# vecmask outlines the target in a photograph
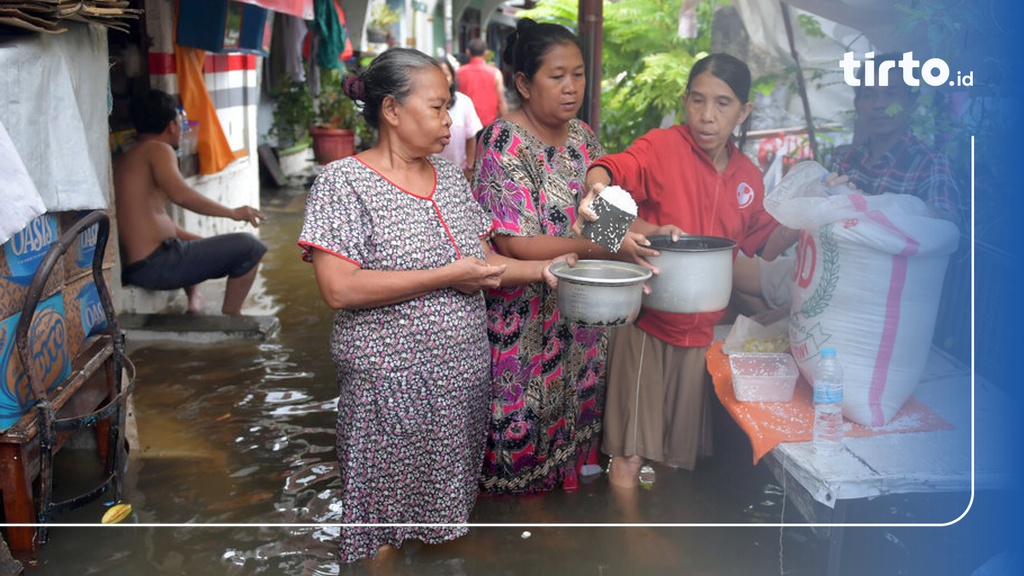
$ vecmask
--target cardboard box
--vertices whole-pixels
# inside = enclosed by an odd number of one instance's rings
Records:
[[[92,273],[92,263],[95,251],[99,225],[97,224],[90,227],[77,236],[77,241],[71,245],[63,258],[63,281],[69,284],[85,277],[90,277]],[[62,234],[69,230],[82,218],[92,211],[59,212],[58,216],[60,233]],[[113,237],[114,232],[113,223],[111,223],[110,236],[107,241],[103,257],[102,266],[105,271],[112,268],[114,264],[114,247],[115,243]]]
[[[28,342],[35,373],[39,375],[46,389],[50,390],[69,375],[73,360],[83,349],[86,339],[106,328],[106,319],[92,275],[92,262],[95,251],[98,229],[98,224],[80,234],[52,269],[36,308]],[[16,329],[33,278],[50,247],[88,211],[44,214],[35,219],[5,244],[0,252],[0,372],[3,376],[3,385],[0,389],[0,433],[14,424],[33,405],[33,396],[16,347]],[[109,289],[114,262],[113,243],[109,238],[103,260],[104,278]]]
[[[30,355],[34,370],[47,390],[51,389],[70,374],[72,356],[68,341],[67,323],[65,318],[62,295],[56,294],[42,301],[37,306],[28,339]],[[0,431],[5,430],[15,423],[34,403],[34,398],[16,346],[16,328],[21,316],[19,312],[0,322],[0,371],[3,375],[4,384],[0,391]]]
[[[71,359],[76,358],[83,349],[85,341],[90,337],[106,330],[107,322],[97,288],[91,277],[85,277],[65,286],[61,293],[67,332],[67,345]]]
[[[57,240],[60,232],[57,215],[48,213],[40,216],[33,220],[21,231],[11,237],[0,252],[0,319],[4,319],[20,311],[36,270],[53,242]],[[64,280],[63,262],[59,261],[43,290],[42,299],[59,292]]]

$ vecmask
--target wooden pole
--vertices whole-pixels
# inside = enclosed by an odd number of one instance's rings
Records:
[[[783,1],[780,0],[780,7],[783,18],[791,55],[795,63],[797,80],[807,126],[808,136],[813,158],[816,160],[820,159],[816,138],[813,117],[811,113],[808,95],[799,57],[795,45],[793,28],[791,22],[788,5]]]
[[[583,105],[579,113],[579,117],[589,124],[595,131],[599,131],[600,113],[601,73],[602,61],[601,56],[603,16],[603,5],[602,0],[579,0],[578,19],[579,36],[583,47],[583,55],[588,75]]]

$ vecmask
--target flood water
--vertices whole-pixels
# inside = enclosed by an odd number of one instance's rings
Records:
[[[317,293],[311,265],[301,262],[295,242],[302,222],[302,198],[281,192],[264,200],[268,219],[259,232],[269,247],[250,313],[276,315],[281,330],[267,340],[195,345],[167,342],[129,343],[129,351],[138,371],[133,407],[138,436],[124,480],[123,501],[133,504],[134,514],[126,524],[86,527],[54,526],[27,574],[181,575],[369,574],[365,564],[339,565],[331,525],[339,512],[334,437],[336,388],[328,347],[331,314]],[[403,546],[395,573],[423,575],[532,574],[599,575],[665,574],[716,575],[821,574],[818,543],[808,527],[777,525],[803,522],[792,506],[783,507],[783,490],[764,465],[753,466],[750,446],[725,412],[715,407],[715,456],[700,462],[695,473],[659,467],[653,487],[625,495],[612,492],[603,476],[593,478],[577,491],[526,497],[481,498],[472,514],[470,534],[454,543],[434,547],[408,542]],[[989,550],[966,544],[978,525],[962,522],[946,528],[849,528],[844,532],[843,575],[958,574],[966,576],[1000,547],[994,538]],[[891,522],[934,522],[955,518],[963,507],[963,497],[918,502],[908,497],[886,497],[865,505],[865,518],[889,517]],[[98,523],[106,507],[100,501],[57,519],[61,523]],[[77,455],[59,454],[58,493],[62,476],[87,474],[90,463]],[[713,527],[720,522],[741,526]]]

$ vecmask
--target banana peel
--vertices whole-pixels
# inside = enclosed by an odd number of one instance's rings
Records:
[[[118,523],[129,517],[132,513],[133,509],[131,504],[125,503],[120,503],[109,507],[102,517],[101,522],[103,524],[109,524]]]

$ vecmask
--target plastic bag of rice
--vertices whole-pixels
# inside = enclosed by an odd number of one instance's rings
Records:
[[[637,206],[629,192],[618,186],[606,186],[590,206],[597,216],[597,220],[585,222],[582,228],[582,236],[614,252],[618,250],[630,226],[637,214]]]

